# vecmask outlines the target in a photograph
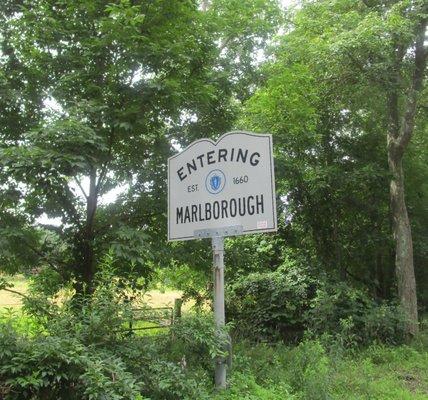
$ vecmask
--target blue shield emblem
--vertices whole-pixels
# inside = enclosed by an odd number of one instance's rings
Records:
[[[210,171],[205,180],[205,186],[208,192],[212,194],[217,194],[221,192],[224,188],[226,183],[226,178],[223,172],[222,171],[217,169],[218,170],[214,170]]]
[[[213,191],[217,191],[220,188],[221,184],[221,177],[217,175],[215,175],[210,178],[210,185]]]

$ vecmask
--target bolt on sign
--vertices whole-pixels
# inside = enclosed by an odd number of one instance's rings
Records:
[[[168,241],[196,239],[195,231],[206,229],[219,229],[235,226],[242,226],[242,233],[246,234],[273,231],[277,231],[274,171],[272,144],[272,136],[268,134],[258,134],[238,131],[224,134],[215,142],[209,139],[202,139],[194,142],[181,152],[168,159]]]

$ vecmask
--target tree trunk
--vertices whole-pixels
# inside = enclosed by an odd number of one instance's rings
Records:
[[[77,237],[76,252],[76,256],[78,279],[76,280],[75,287],[77,293],[82,294],[92,294],[94,289],[93,281],[95,273],[94,231],[94,226],[97,203],[98,192],[96,182],[96,168],[92,167],[89,176],[89,191],[86,197],[86,219],[85,223]]]
[[[84,281],[87,286],[88,293],[92,293],[93,289],[93,280],[95,272],[94,236],[94,224],[97,205],[96,171],[96,170],[93,166],[90,172],[90,183],[87,201],[87,216],[84,241],[85,247],[84,246],[83,270],[83,275]]]
[[[399,299],[406,316],[406,332],[410,337],[418,333],[418,317],[416,287],[413,257],[413,250],[411,229],[406,206],[404,192],[404,177],[402,163],[403,156],[414,132],[418,101],[418,97],[422,91],[427,59],[427,54],[425,48],[425,37],[427,25],[427,19],[423,17],[415,27],[414,58],[414,68],[411,83],[406,94],[406,100],[402,114],[399,107],[400,87],[403,81],[401,67],[407,50],[402,45],[397,45],[395,53],[396,57],[392,85],[388,98],[389,117],[388,142],[387,147],[389,168],[392,175],[390,186],[390,198],[393,223],[393,231],[395,242],[395,268]],[[421,11],[426,12],[426,4]]]
[[[393,220],[393,233],[396,245],[395,258],[395,268],[397,283],[399,300],[406,316],[406,333],[413,336],[418,333],[418,313],[417,306],[416,285],[413,260],[413,249],[411,229],[404,197],[404,178],[402,164],[402,157],[389,149],[388,156],[388,160],[392,178],[390,184],[390,194],[391,208]]]

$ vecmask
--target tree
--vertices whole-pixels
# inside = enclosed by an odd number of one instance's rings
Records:
[[[349,239],[341,244],[340,226],[347,228],[342,233],[354,230],[356,226],[366,226],[358,236],[364,239],[364,232],[373,231],[373,223],[382,238],[383,232],[382,212],[385,208],[379,198],[378,182],[386,181],[379,172],[386,170],[378,158],[381,153],[378,140],[382,134],[388,138],[386,148],[390,174],[390,199],[395,245],[395,268],[399,299],[409,320],[407,330],[410,335],[417,333],[417,308],[410,225],[404,200],[404,180],[402,164],[403,155],[413,133],[415,125],[424,123],[423,113],[418,107],[426,71],[426,50],[424,42],[427,12],[425,2],[417,1],[358,2],[345,0],[332,1],[302,2],[302,8],[297,10],[277,52],[277,59],[272,70],[267,71],[268,80],[265,88],[250,101],[248,111],[260,129],[262,120],[274,132],[280,133],[278,156],[295,162],[286,173],[296,170],[302,159],[324,171],[330,176],[326,187],[317,186],[309,192],[304,178],[293,182],[290,194],[296,193],[295,204],[306,202],[307,210],[311,208],[310,201],[322,192],[333,201],[335,210],[327,217],[331,225],[328,231],[316,239],[330,237],[336,260],[343,260],[344,248],[351,249],[355,247]],[[334,193],[331,182],[343,182],[346,163],[353,171],[358,164],[361,169],[355,177],[361,185],[361,191],[355,181],[346,180],[352,186]],[[356,208],[351,204],[359,197],[358,193],[363,196],[359,214],[365,218],[352,225],[352,218],[343,226],[344,216]],[[376,203],[376,212],[381,218],[368,214],[363,205],[371,191],[369,205]],[[375,158],[365,156],[373,150],[376,160],[371,171],[364,166],[364,162],[373,162]],[[333,197],[338,192],[344,201],[339,203]],[[364,181],[372,181],[373,185],[364,185]],[[347,204],[351,206],[349,211],[343,212]],[[335,164],[338,168],[335,174],[332,168]],[[307,219],[313,228],[315,221]],[[365,177],[361,174],[364,170],[369,174]],[[329,225],[322,222],[317,226]],[[306,171],[303,165],[299,171]],[[376,184],[376,174],[380,178]],[[338,245],[334,252],[334,242]],[[354,251],[353,256],[360,258]]]
[[[367,84],[374,84],[387,101],[384,105],[384,113],[387,124],[386,131],[389,170],[391,174],[390,189],[390,199],[395,245],[395,271],[400,302],[408,319],[407,331],[411,336],[418,332],[418,315],[415,276],[414,272],[412,235],[405,201],[403,168],[402,164],[403,156],[413,134],[415,126],[419,100],[422,90],[426,67],[427,51],[425,43],[428,7],[425,2],[415,1],[395,1],[377,5],[366,1],[361,11],[361,19],[352,31],[345,35],[340,45],[342,50],[354,67],[359,69]],[[350,34],[354,34],[352,40]]]
[[[104,254],[113,251],[118,274],[134,278],[149,276],[155,265],[168,263],[172,252],[164,243],[166,220],[166,160],[173,150],[172,143],[185,144],[197,137],[217,135],[229,127],[236,113],[233,97],[240,79],[233,84],[228,76],[240,62],[231,57],[238,52],[246,62],[247,77],[254,66],[250,61],[253,43],[260,45],[271,21],[275,2],[255,0],[254,7],[244,8],[247,22],[265,27],[258,34],[241,25],[228,33],[223,25],[225,15],[231,20],[238,3],[229,10],[227,2],[214,1],[206,11],[199,9],[197,1],[105,1],[9,0],[3,4],[2,47],[5,87],[13,87],[18,79],[29,94],[22,90],[11,110],[16,120],[3,120],[0,154],[1,181],[8,190],[14,187],[15,200],[7,206],[14,215],[19,211],[23,219],[11,221],[4,246],[10,250],[2,261],[4,269],[19,254],[32,254],[35,261],[56,273],[58,285],[71,281],[78,292],[92,292],[94,275]],[[117,187],[126,188],[113,204],[100,203],[104,194]],[[44,213],[51,217],[61,217],[61,226],[40,225],[36,219]],[[34,94],[35,113],[27,117],[28,103]],[[21,66],[14,75],[9,73],[14,62]],[[22,122],[22,129],[16,130],[16,121]],[[51,284],[48,290],[55,291],[58,287]],[[218,45],[227,36],[227,44]],[[48,104],[54,104],[54,110],[49,110]],[[24,265],[18,259],[13,265]]]
[[[77,291],[91,291],[98,258],[112,245],[123,268],[133,269],[137,275],[147,275],[150,265],[150,240],[145,232],[151,209],[139,214],[140,228],[127,227],[126,198],[113,207],[99,204],[100,197],[116,186],[132,182],[142,174],[147,187],[158,172],[153,160],[166,159],[171,150],[167,133],[168,125],[180,119],[183,110],[193,102],[208,101],[213,86],[207,77],[212,43],[204,31],[196,4],[191,2],[122,2],[115,4],[105,1],[41,1],[25,1],[6,16],[2,38],[6,65],[16,59],[23,70],[19,78],[23,83],[37,72],[34,89],[39,101],[40,115],[31,121],[18,111],[16,117],[28,124],[17,133],[12,122],[3,127],[1,158],[3,178],[8,175],[19,190],[19,205],[28,217],[27,232],[38,216],[44,213],[51,217],[61,217],[62,225],[58,228],[43,226],[44,230],[54,231],[62,246],[49,239],[45,244],[48,249],[46,257],[64,281],[74,280]],[[59,105],[56,113],[49,113],[42,104],[47,98]],[[16,108],[24,110],[28,96],[24,96]],[[19,225],[22,234],[26,227]]]
[[[389,123],[387,134],[388,162],[392,176],[390,185],[391,208],[393,219],[394,236],[396,243],[396,271],[398,287],[398,294],[402,305],[410,321],[408,332],[413,335],[418,332],[418,314],[414,265],[412,236],[405,198],[403,163],[403,157],[414,132],[418,101],[421,91],[426,70],[426,62],[428,53],[424,43],[427,28],[428,6],[421,7],[410,3],[403,11],[404,15],[415,19],[413,30],[413,39],[409,42],[393,38],[392,42],[393,58],[392,86],[387,90]],[[404,78],[404,64],[410,61],[413,70],[411,78],[406,85],[402,85]],[[413,53],[408,61],[406,54],[410,49]],[[400,108],[400,101],[404,103]]]

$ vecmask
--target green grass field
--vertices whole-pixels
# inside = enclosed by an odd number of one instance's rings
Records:
[[[151,307],[164,307],[169,306],[173,307],[175,299],[180,298],[182,294],[182,292],[175,290],[169,290],[165,291],[159,290],[151,290],[146,293],[144,297],[144,302]],[[0,308],[5,307],[20,307],[22,298],[18,295],[4,290],[0,290]],[[28,289],[28,279],[21,275],[16,275],[12,277],[6,277],[8,281],[14,285],[12,289],[18,292],[25,294]],[[186,308],[185,304],[184,308]]]

